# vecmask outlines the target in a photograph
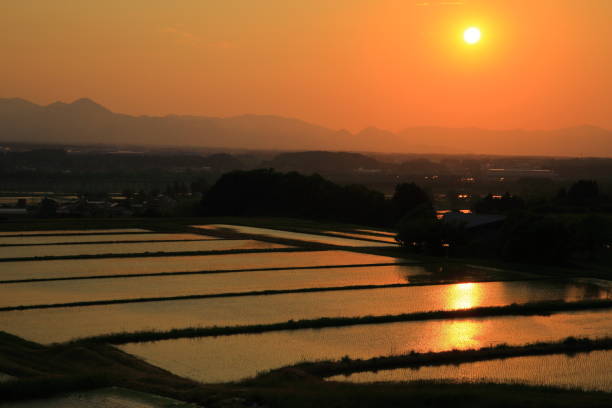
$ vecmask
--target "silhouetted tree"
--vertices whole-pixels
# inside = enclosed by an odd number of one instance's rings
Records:
[[[509,194],[511,193],[506,193],[500,198],[494,197],[491,193],[484,198],[478,201],[472,206],[472,210],[477,213],[505,213],[525,209],[525,203],[520,197]]]
[[[574,249],[581,251],[585,251],[589,259],[595,259],[599,251],[603,250],[605,245],[612,243],[612,223],[608,218],[598,215],[587,215],[574,222],[571,227],[573,236],[572,242]]]
[[[523,261],[553,264],[563,264],[571,257],[572,237],[569,229],[562,220],[554,217],[528,214],[523,214],[511,218],[506,223],[502,231],[502,241],[501,254],[504,259],[511,261]]]
[[[408,213],[420,207],[432,207],[431,200],[426,192],[414,183],[401,183],[396,186],[392,201],[395,207],[396,217],[399,219]]]
[[[466,241],[467,233],[463,224],[447,222],[443,220],[439,220],[434,217],[412,215],[404,217],[399,223],[397,239],[403,247],[415,250],[418,252],[425,252],[432,255],[438,255],[454,253],[457,247],[462,245]]]
[[[265,215],[302,217],[377,225],[390,225],[390,206],[382,193],[357,185],[341,186],[331,182],[318,175],[305,176],[295,172],[281,173],[268,168],[249,171],[237,171],[224,174],[202,199],[203,213],[213,215]]]
[[[201,177],[191,183],[190,188],[191,192],[194,193],[205,193],[210,189],[210,185],[206,179]]]
[[[567,192],[567,197],[570,204],[575,205],[581,205],[592,204],[599,196],[599,187],[597,182],[592,180],[579,180],[570,187]]]

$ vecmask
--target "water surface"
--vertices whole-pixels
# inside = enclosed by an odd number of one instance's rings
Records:
[[[137,241],[147,242],[148,241],[174,241],[197,240],[218,240],[218,238],[204,235],[194,234],[188,234],[146,233],[141,234],[119,234],[89,235],[49,236],[28,236],[6,237],[0,237],[0,245],[31,245],[71,243],[102,242],[114,242]]]
[[[194,275],[162,276],[143,276],[128,278],[30,282],[0,284],[0,307],[81,302],[88,301],[213,294],[220,293],[329,287],[401,284],[409,284],[412,276],[418,276],[420,281],[424,280],[425,267],[414,265],[392,265],[384,266],[283,270]],[[421,286],[335,293],[300,294],[290,298],[282,298],[290,305],[300,305],[286,320],[294,318],[297,311],[304,309],[301,314],[312,315],[313,311],[319,311],[320,316],[344,316],[397,314],[436,310],[448,310],[553,300],[574,301],[588,299],[605,299],[610,297],[610,290],[592,284],[545,281],[495,282]],[[276,305],[282,309],[282,302]]]
[[[343,236],[345,237],[358,239],[363,240],[368,240],[387,243],[392,244],[399,245],[397,241],[394,237],[374,235],[365,233],[352,232],[338,231],[329,230],[327,231],[321,231],[324,233]]]
[[[400,314],[440,309],[454,309],[464,307],[491,306],[545,300],[561,299],[570,301],[603,296],[604,292],[589,286],[535,282],[496,283],[474,284],[471,297],[460,285],[447,285],[399,288],[289,294],[277,295],[119,304],[112,305],[0,312],[0,330],[4,330],[33,341],[44,343],[66,341],[79,337],[88,337],[112,332],[150,330],[168,330],[176,328],[278,323],[283,321],[328,317]],[[167,284],[162,277],[159,281],[157,295],[163,295]],[[133,290],[142,278],[124,280]],[[375,334],[383,325],[367,326]],[[188,285],[195,284],[185,280],[185,295],[189,292]],[[78,285],[88,281],[65,281]],[[456,327],[470,327],[463,322]],[[101,284],[105,280],[93,280]],[[70,291],[74,288],[70,285],[66,291]],[[118,291],[123,291],[121,284]]]
[[[305,251],[298,252],[251,253],[218,255],[176,256],[125,258],[84,259],[4,262],[0,263],[0,281],[31,279],[46,279],[66,277],[83,277],[117,275],[152,274],[159,273],[208,271],[215,270],[242,270],[268,268],[284,268],[330,266],[377,264],[393,264],[398,262],[397,258],[344,251]]]
[[[280,290],[325,287],[402,284],[408,283],[410,274],[424,274],[424,268],[419,266],[390,265],[390,266],[313,269],[281,270],[169,276],[144,276],[125,278],[31,282],[4,284],[0,285],[0,307],[26,305],[78,302],[100,300],[123,299],[150,297],[162,297],[270,290]]]
[[[594,351],[589,353],[581,353],[574,355],[559,354],[555,355],[520,357],[468,363],[457,365],[450,365],[426,367],[415,369],[407,368],[356,373],[346,376],[341,374],[327,379],[331,381],[344,381],[360,383],[369,382],[396,382],[422,380],[447,380],[461,382],[521,383],[538,386],[551,386],[612,392],[612,351]]]
[[[148,242],[140,243],[112,243],[69,245],[55,245],[0,247],[0,258],[6,259],[11,258],[53,257],[68,256],[147,253],[157,253],[162,252],[166,253],[183,252],[235,250],[288,248],[284,245],[252,240],[208,240],[206,241]]]
[[[396,232],[392,232],[380,230],[370,229],[356,229],[355,231],[359,232],[360,233],[365,233],[371,235],[383,235],[393,237],[394,237],[398,234]]]
[[[252,335],[240,335],[210,338],[170,340],[151,343],[136,343],[120,346],[124,351],[134,354],[153,364],[182,376],[205,382],[221,382],[238,380],[255,375],[259,372],[305,361],[328,359],[338,359],[346,355],[363,359],[404,353],[414,350],[420,352],[483,347],[503,343],[515,345],[539,341],[558,341],[569,336],[597,338],[612,334],[612,312],[605,311],[556,314],[546,317],[506,317],[458,320],[445,320],[369,325],[325,329],[276,332]]]
[[[75,234],[104,234],[137,233],[143,233],[150,232],[149,230],[137,228],[130,228],[126,229],[98,229],[76,230],[44,230],[22,231],[4,231],[0,232],[0,236],[18,236],[41,235],[52,235]]]
[[[276,238],[287,239],[341,246],[350,247],[386,247],[391,245],[389,243],[368,241],[355,239],[336,237],[321,235],[288,231],[273,229],[223,224],[212,224],[210,225],[195,225],[191,227],[206,229],[226,229],[245,234],[258,235]]]

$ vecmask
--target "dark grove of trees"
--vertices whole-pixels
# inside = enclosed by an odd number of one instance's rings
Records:
[[[526,204],[520,197],[507,193],[500,197],[496,197],[490,194],[474,203],[472,206],[472,210],[477,213],[494,214],[501,214],[526,209]]]
[[[390,201],[383,194],[360,185],[338,185],[316,174],[306,176],[296,172],[282,173],[269,168],[249,171],[235,171],[223,175],[205,196],[202,202],[203,213],[208,215],[257,216],[263,215],[299,217],[376,226],[395,226],[401,217],[410,211],[422,206],[431,209],[431,201],[425,192],[414,184],[398,184],[395,194]]]
[[[533,263],[552,264],[565,264],[577,261],[597,261],[606,263],[610,261],[612,253],[610,249],[612,242],[612,221],[609,216],[598,214],[585,214],[570,216],[561,216],[554,214],[539,214],[531,212],[516,213],[509,217],[498,235],[495,247],[499,256],[504,260]]]
[[[610,198],[601,194],[597,183],[589,180],[580,180],[571,185],[567,190],[563,190],[555,197],[551,197],[546,205],[539,204],[530,206],[519,197],[506,194],[502,197],[489,195],[474,204],[473,209],[477,214],[502,215],[506,217],[503,221],[488,226],[466,229],[464,225],[438,220],[425,212],[409,214],[400,222],[398,239],[405,247],[433,255],[448,254],[463,256],[496,257],[507,261],[559,265],[579,261],[595,261],[606,264],[612,262],[612,217],[609,213],[611,208]]]

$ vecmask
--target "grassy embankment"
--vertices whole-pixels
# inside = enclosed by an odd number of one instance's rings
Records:
[[[261,375],[261,377],[274,376],[278,372],[294,369],[307,374],[323,378],[341,374],[402,368],[416,368],[426,366],[431,366],[466,363],[480,361],[518,357],[550,355],[555,354],[571,354],[601,350],[612,350],[612,337],[595,339],[570,337],[558,342],[540,342],[514,346],[503,344],[477,349],[455,350],[419,353],[413,352],[401,355],[378,357],[364,360],[358,359],[353,360],[347,356],[337,361],[323,361],[299,363],[293,366],[271,371]]]
[[[37,278],[32,278],[9,280],[0,280],[0,284],[53,281],[74,280],[101,279],[124,278],[136,278],[141,277],[185,275],[196,275],[219,274],[231,273],[256,272],[294,270],[313,270],[335,268],[375,267],[380,266],[403,265],[415,265],[412,263],[399,263],[392,262],[388,263],[360,264],[328,265],[296,267],[278,267],[262,268],[240,269],[226,269],[212,270],[190,271],[168,272],[145,273],[123,274],[99,275],[76,276]],[[500,281],[498,278],[494,281]]]
[[[334,230],[352,232],[358,229],[373,229],[370,227],[361,225],[331,222],[325,222],[302,219],[282,217],[228,217],[171,217],[153,218],[149,217],[105,218],[17,218],[5,220],[0,224],[0,231],[17,231],[54,230],[71,229],[75,230],[90,229],[144,228],[160,232],[179,232],[191,229],[190,225],[219,224],[240,225],[267,228],[291,230],[296,229],[316,231],[327,230]],[[374,228],[374,229],[389,232],[394,232],[388,229]]]
[[[372,229],[367,226],[278,217],[187,217],[185,218],[77,218],[43,219],[32,218],[20,219],[10,219],[0,224],[0,230],[5,231],[53,230],[70,229],[144,228],[152,231],[173,233],[186,232],[217,236],[221,238],[251,238],[269,242],[291,245],[298,245],[303,248],[318,249],[336,249],[340,247],[254,235],[246,235],[233,232],[200,230],[190,225],[221,224],[228,224],[281,229],[298,232],[315,233],[330,230],[353,232],[358,229]],[[539,274],[552,277],[589,277],[611,279],[609,264],[593,263],[574,264],[562,266],[537,265],[505,262],[493,259],[479,258],[442,258],[408,252],[400,247],[361,248],[353,247],[347,249],[357,252],[411,259],[412,261],[422,263],[438,263],[442,260],[446,263],[469,264],[528,274]],[[394,231],[375,228],[389,232]]]
[[[197,251],[167,252],[145,252],[121,254],[116,254],[110,253],[106,254],[84,255],[52,256],[31,257],[11,258],[0,258],[0,263],[5,262],[39,261],[54,260],[79,260],[94,259],[117,258],[131,258],[154,257],[187,256],[218,255],[265,253],[290,252],[303,252],[313,250],[306,248],[266,248],[264,249],[237,249],[219,250]]]
[[[153,330],[107,334],[77,340],[73,343],[94,343],[121,344],[184,338],[227,336],[229,335],[262,333],[276,331],[286,331],[308,329],[313,329],[402,322],[449,319],[481,318],[486,317],[547,315],[555,313],[585,310],[600,310],[612,307],[612,300],[591,300],[576,302],[564,302],[558,301],[521,304],[514,304],[506,306],[483,307],[468,309],[424,312],[392,315],[353,317],[332,317],[291,321],[279,323],[220,327],[197,327],[157,331]]]
[[[158,297],[150,297],[85,301],[61,303],[6,306],[0,308],[0,312],[22,310],[93,306],[120,304],[170,301],[253,296],[272,296],[277,295],[322,292],[391,289],[427,286],[437,286],[453,284],[463,282],[459,280],[455,282],[449,281],[431,281],[410,283],[354,285],[323,287],[313,287],[290,289],[272,289],[238,292],[229,292]],[[16,284],[20,283],[54,281],[90,279],[131,278],[154,276],[203,274],[201,275],[232,273],[236,272],[243,273],[263,271],[286,270],[277,268],[269,268],[265,269],[220,271],[188,272],[168,273],[121,275],[74,277],[18,280],[14,281],[0,281],[1,284]],[[321,267],[287,268],[292,270],[307,269],[346,268],[364,266],[386,266],[390,264],[326,266]],[[475,281],[478,283],[516,281],[515,279],[491,279]],[[545,280],[548,278],[533,278],[528,280]],[[527,281],[522,278],[522,282]]]
[[[36,243],[1,244],[0,243],[0,248],[25,247],[40,247],[60,245],[68,245],[73,246],[102,244],[100,245],[113,244],[133,244],[156,243],[173,243],[177,242],[181,243],[202,242],[208,242],[215,241],[215,239],[208,239],[204,238],[202,239],[179,239],[149,240],[145,239],[139,240],[124,240],[102,241],[72,242],[58,242]],[[0,239],[5,238],[3,235]]]
[[[273,408],[300,407],[390,407],[410,405],[415,408],[438,406],[451,406],[460,408],[499,407],[563,408],[578,407],[609,407],[612,402],[612,394],[532,386],[487,384],[450,384],[434,382],[423,382],[404,384],[348,384],[324,381],[307,370],[315,370],[317,364],[281,369],[241,383],[219,384],[204,384],[178,377],[108,345],[85,343],[43,346],[0,332],[0,371],[20,377],[20,380],[0,384],[0,403],[55,395],[61,393],[117,385],[122,387],[212,407],[268,407]],[[515,347],[513,356],[521,355],[521,351],[532,353],[537,346],[540,355],[548,353],[573,352],[603,348],[605,341],[576,340],[559,343],[540,343],[532,349]],[[466,352],[455,351],[447,355],[447,361],[463,361],[469,353],[472,359],[479,353],[478,349]],[[482,352],[495,359],[495,352],[485,348]],[[333,371],[320,366],[318,371],[324,375]],[[499,347],[496,355],[505,350],[507,355],[512,348]],[[432,361],[438,358],[435,354],[420,357]],[[358,363],[346,358],[342,364]]]
[[[35,395],[44,396],[63,391],[111,385],[117,385],[210,406],[226,406],[230,398],[234,406],[249,406],[253,403],[271,407],[366,407],[401,406],[409,402],[412,407],[451,406],[456,407],[513,407],[517,406],[542,407],[607,407],[612,405],[611,394],[561,390],[553,388],[486,384],[443,384],[428,382],[413,384],[384,384],[368,385],[328,383],[295,368],[240,384],[204,385],[175,376],[106,345],[97,343],[80,343],[46,347],[24,348],[8,343],[0,335],[0,371],[26,378],[27,385],[20,381],[0,386],[0,401],[30,398]],[[159,232],[197,232],[188,225],[211,223],[237,224],[285,229],[307,228],[301,220],[258,219],[254,220],[223,218],[209,219],[177,219],[45,220],[20,220],[16,223],[3,223],[0,228],[5,231],[7,226],[13,230],[107,228],[147,228]],[[609,277],[609,270],[591,271],[589,267],[570,268],[537,267],[537,272],[552,276],[578,276]],[[470,263],[505,269],[517,270],[533,273],[534,265],[512,265],[480,259],[445,259],[445,262]],[[349,248],[354,251],[402,257],[408,256],[422,262],[439,262],[440,258],[430,258],[404,252],[395,248],[359,249]],[[311,222],[321,229],[341,229],[347,225],[325,225]],[[286,240],[261,238],[266,241],[289,244]],[[595,347],[580,341],[581,347],[587,349]],[[458,361],[462,352],[455,352]],[[543,344],[539,344],[540,350],[547,347]],[[487,352],[489,356],[495,356],[494,352]]]

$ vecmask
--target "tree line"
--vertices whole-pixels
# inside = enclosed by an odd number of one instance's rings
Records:
[[[303,217],[313,219],[393,228],[405,213],[419,206],[433,208],[427,193],[413,183],[399,184],[392,199],[388,199],[380,192],[358,184],[348,185],[338,185],[316,174],[306,176],[296,172],[282,173],[269,168],[249,171],[236,171],[224,174],[207,193],[202,201],[203,213],[210,215]]]

